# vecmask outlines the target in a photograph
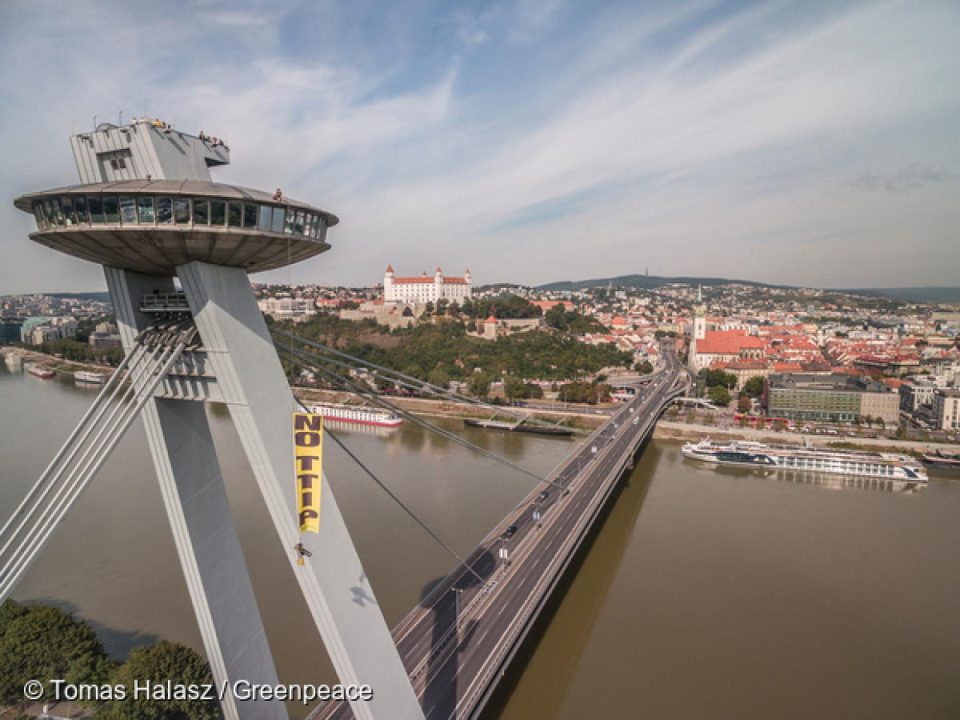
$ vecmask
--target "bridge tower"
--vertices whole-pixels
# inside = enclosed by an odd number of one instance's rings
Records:
[[[323,476],[319,532],[299,535],[292,431],[295,403],[246,273],[283,267],[329,250],[327,231],[339,221],[335,215],[281,194],[212,182],[210,168],[230,163],[229,149],[223,141],[205,134],[189,135],[157,120],[142,119],[123,126],[103,124],[70,140],[82,184],[23,195],[15,200],[16,207],[35,216],[38,229],[29,235],[33,241],[103,266],[127,357],[124,363],[136,402],[93,407],[32,491],[41,501],[14,514],[41,520],[3,526],[14,531],[6,547],[17,547],[12,574],[0,573],[0,601],[8,596],[48,539],[58,521],[44,520],[50,502],[65,513],[137,413],[142,418],[169,522],[214,679],[276,685],[278,677],[231,514],[203,403],[226,403],[289,563],[341,682],[370,685],[374,699],[350,703],[357,719],[424,717],[327,480]],[[229,692],[221,705],[228,720],[286,718],[283,702],[237,702]],[[106,423],[129,407],[131,416],[125,425]],[[85,437],[101,441],[98,447],[70,448]],[[83,459],[75,473],[62,469],[77,456]],[[300,541],[310,554],[306,558],[293,548]],[[104,423],[98,435],[90,434],[93,423]]]

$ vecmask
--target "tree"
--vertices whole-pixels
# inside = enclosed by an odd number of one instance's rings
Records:
[[[745,394],[741,394],[738,400],[737,407],[738,412],[743,413],[748,413],[752,408],[752,403],[749,397]]]
[[[503,385],[504,389],[504,394],[507,399],[512,401],[527,397],[525,385],[521,379],[513,375],[509,375],[504,377]]]
[[[491,379],[484,371],[472,373],[468,381],[468,388],[471,393],[478,397],[485,397],[489,394],[491,387]]]
[[[716,405],[723,407],[727,406],[731,402],[732,398],[728,389],[723,385],[715,385],[708,388],[708,398]]]
[[[124,664],[114,672],[110,682],[127,687],[126,700],[110,702],[105,717],[111,720],[179,720],[184,717],[193,720],[217,720],[220,716],[220,710],[216,700],[155,700],[148,698],[133,699],[134,683],[138,681],[141,685],[148,680],[155,684],[162,684],[169,681],[175,684],[200,686],[214,683],[209,666],[203,658],[190,648],[173,642],[163,641],[154,646],[134,649]]]
[[[23,698],[22,691],[24,684],[31,679],[64,679],[71,683],[105,683],[108,679],[113,667],[93,629],[88,625],[59,608],[37,605],[24,607],[5,603],[0,614],[0,669],[0,704],[20,702]]]
[[[636,363],[634,367],[635,371],[642,374],[649,374],[653,372],[653,366],[648,360],[644,360],[644,361]]]
[[[761,376],[755,376],[748,379],[744,384],[743,391],[747,396],[754,398],[760,397],[762,395],[764,386],[764,378]]]
[[[430,371],[426,381],[432,385],[440,387],[444,389],[449,389],[451,377],[443,368],[439,366]]]

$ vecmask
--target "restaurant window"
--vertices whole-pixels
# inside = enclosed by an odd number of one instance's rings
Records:
[[[304,235],[307,237],[313,237],[313,230],[314,216],[309,213],[305,213]]]
[[[228,214],[227,212],[228,224],[231,227],[241,227],[242,213],[241,214],[242,205],[236,202],[230,202],[228,206]]]
[[[154,206],[154,201],[153,197],[137,197],[139,222],[143,224],[153,224],[155,219]]]
[[[272,226],[272,232],[279,233],[283,232],[284,225],[285,211],[283,207],[273,207]]]
[[[257,206],[253,204],[244,204],[243,209],[243,228],[256,228],[257,222]]]
[[[119,196],[119,204],[121,220],[123,224],[134,224],[137,222],[136,199],[131,196]]]
[[[172,198],[168,197],[161,197],[156,199],[156,212],[158,224],[170,224],[172,221]]]
[[[91,223],[103,223],[104,221],[102,197],[98,196],[91,196],[87,198],[87,205],[91,218]]]
[[[74,209],[78,224],[79,223],[83,223],[85,224],[89,223],[89,217],[87,211],[86,197],[81,196],[73,197]]]
[[[119,212],[118,197],[113,195],[103,196],[103,206],[106,223],[119,223]]]
[[[318,220],[319,224],[316,235],[317,239],[321,242],[325,242],[326,226],[326,222],[321,216]]]
[[[258,229],[264,231],[269,231],[271,226],[272,208],[266,205],[261,205],[259,208],[259,212]]]
[[[211,200],[211,225],[222,226],[225,224],[226,212],[226,202],[222,200]]]
[[[296,218],[294,226],[294,234],[299,235],[304,235],[304,212],[299,210],[296,214]]]
[[[295,212],[289,209],[285,214],[284,234],[293,234],[293,230],[295,222]]]
[[[209,202],[207,199],[195,199],[193,201],[193,215],[194,225],[208,225],[210,221]]]
[[[42,201],[37,201],[33,203],[33,210],[37,223],[38,229],[45,229],[47,225],[46,216],[44,212]]]
[[[176,224],[188,224],[190,221],[190,201],[186,198],[175,198],[173,203],[174,219]]]
[[[76,223],[73,211],[73,203],[71,197],[60,197],[60,203],[66,226],[74,226]]]

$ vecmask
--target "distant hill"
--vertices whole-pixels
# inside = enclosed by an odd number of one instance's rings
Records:
[[[46,295],[57,298],[75,298],[83,300],[99,301],[109,303],[110,299],[109,292],[105,291],[101,291],[97,292],[81,292],[43,293]]]
[[[672,284],[719,286],[732,284],[783,289],[793,286],[724,278],[679,276],[675,277],[652,276],[632,274],[613,277],[588,279],[579,281],[561,281],[549,283],[539,286],[539,290],[567,291],[597,287],[614,286],[642,289],[656,289]],[[960,287],[904,287],[900,288],[838,288],[833,291],[871,297],[886,298],[903,302],[952,304],[960,302]]]
[[[876,288],[846,289],[842,292],[868,296],[883,297],[908,302],[923,303],[955,304],[960,303],[960,287],[938,286],[931,287]]]
[[[750,281],[720,278],[679,276],[675,277],[668,277],[633,274],[614,277],[592,279],[577,281],[561,281],[541,285],[537,289],[546,290],[564,291],[597,287],[603,287],[608,285],[641,289],[655,289],[676,283],[690,285],[702,284],[714,286],[719,285],[737,284],[758,287],[790,287]]]

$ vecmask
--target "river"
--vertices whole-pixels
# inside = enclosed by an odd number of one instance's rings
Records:
[[[923,718],[960,718],[960,481],[935,476],[921,493],[901,493],[796,481],[737,470],[720,472],[699,468],[680,457],[678,444],[655,442],[648,446],[566,592],[490,714],[504,720],[606,718]],[[202,649],[140,426],[135,425],[67,518],[14,597],[54,603],[92,622],[112,655],[122,658],[131,647],[166,637]],[[529,479],[407,423],[401,430],[377,433],[341,432],[340,438],[458,552],[467,552],[529,489]],[[227,416],[211,414],[231,502],[281,679],[286,682],[330,681],[332,673]],[[434,579],[450,570],[454,562],[330,442],[324,464],[389,624],[396,623]],[[6,516],[41,471],[95,394],[66,382],[10,373],[0,366],[0,515]],[[573,448],[573,441],[467,430],[468,439],[539,472],[546,472]]]

